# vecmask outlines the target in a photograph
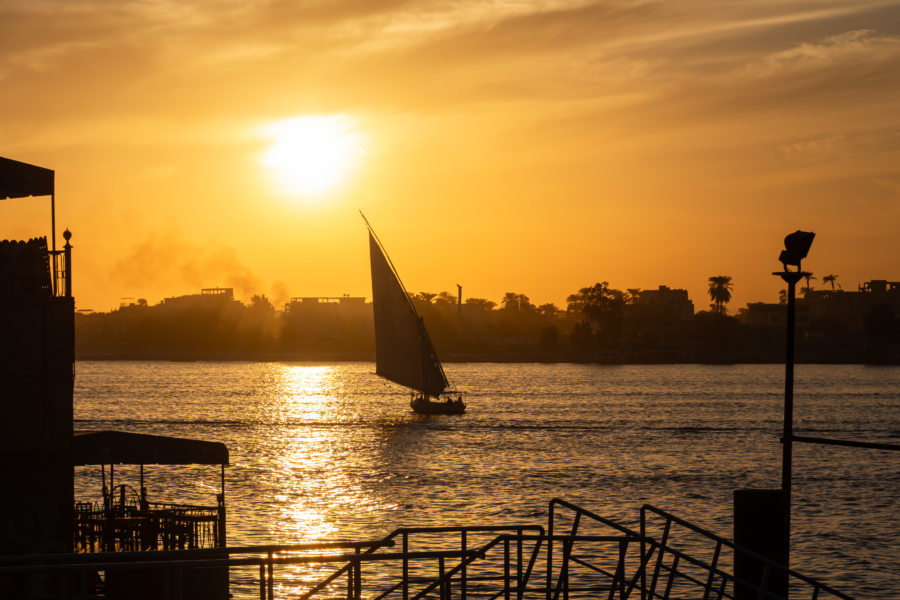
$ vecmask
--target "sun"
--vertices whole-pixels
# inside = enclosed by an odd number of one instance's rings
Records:
[[[272,139],[273,143],[262,155],[260,162],[271,170],[279,192],[290,194],[303,194],[327,190],[336,187],[354,169],[364,153],[359,134],[352,119],[345,115],[305,116],[277,121],[266,126],[263,131],[266,137]]]

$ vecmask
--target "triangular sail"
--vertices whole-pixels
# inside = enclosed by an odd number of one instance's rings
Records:
[[[385,253],[370,229],[370,256],[373,298],[376,352],[376,373],[393,382],[431,396],[439,396],[449,385],[434,348],[421,320]]]

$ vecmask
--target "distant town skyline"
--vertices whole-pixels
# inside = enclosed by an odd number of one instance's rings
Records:
[[[599,281],[621,288],[685,288],[698,308],[705,307],[708,277],[728,274],[734,282],[732,306],[775,299],[783,283],[773,275],[784,235],[800,228],[818,234],[805,266],[819,277],[835,273],[845,288],[900,272],[895,240],[900,220],[900,6],[888,1],[685,3],[556,0],[540,4],[497,2],[338,3],[112,2],[0,2],[1,155],[56,170],[57,232],[73,231],[74,293],[79,307],[109,311],[125,295],[156,301],[167,295],[215,285],[233,287],[242,299],[256,292],[278,299],[307,294],[370,296],[367,239],[358,211],[366,212],[410,290],[453,291],[461,283],[467,296],[498,299],[509,290],[562,307],[568,293]],[[50,232],[47,201],[36,198],[0,202],[0,239],[25,239]]]
[[[91,307],[77,306],[78,311],[108,312],[124,306],[131,306],[145,301],[149,306],[187,297],[225,293],[228,297],[248,305],[252,304],[253,296],[262,296],[277,310],[281,310],[293,301],[300,299],[326,301],[337,301],[349,299],[361,299],[367,303],[372,301],[371,293],[365,294],[292,294],[283,298],[274,298],[263,292],[252,292],[243,297],[234,288],[227,286],[214,286],[185,291],[181,293],[166,294],[157,299],[133,296],[120,296],[116,305],[108,308],[95,309]],[[695,313],[703,311],[716,312],[708,292],[699,300],[691,296],[689,291],[683,287],[660,284],[650,288],[621,288],[610,285],[610,288],[623,292],[627,302],[631,292],[666,292],[687,292],[687,299],[693,306]],[[830,279],[818,286],[810,282],[812,291],[816,294],[823,292],[845,292],[870,291],[873,283],[885,283],[895,287],[897,278],[878,278],[847,287],[838,282],[835,275],[835,287],[832,291]],[[536,308],[548,303],[537,301],[526,292],[519,290],[511,290],[496,298],[463,294],[463,303],[473,300],[486,300],[495,304],[494,308],[501,308],[505,296],[511,294],[525,296]],[[735,304],[733,298],[724,304],[724,313],[733,316],[737,315],[739,310],[751,304],[783,304],[781,294],[777,293],[775,299],[750,299],[739,305]],[[437,298],[444,295],[455,303],[458,297],[457,292],[450,290],[407,290],[411,296],[421,301],[424,294]],[[551,302],[561,311],[566,311],[569,303],[565,298],[561,303]],[[805,281],[796,294],[801,300],[806,294]],[[575,294],[578,290],[571,290],[565,297]]]

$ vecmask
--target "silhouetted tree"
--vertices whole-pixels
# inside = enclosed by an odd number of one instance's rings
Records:
[[[813,275],[810,271],[803,276],[806,281],[806,286],[802,290],[805,297],[807,295],[812,291],[811,280],[816,280],[817,278],[813,276]]]
[[[487,311],[493,310],[497,305],[497,303],[483,298],[467,298],[464,302],[464,304],[469,305],[475,305],[483,307]]]
[[[506,293],[501,301],[501,308],[504,310],[514,312],[530,312],[535,310],[535,306],[531,303],[529,298],[526,295],[509,292]]]
[[[431,304],[432,300],[438,295],[434,293],[420,292],[413,297],[422,301],[426,304]]]
[[[627,304],[637,304],[640,296],[641,289],[637,288],[627,288],[625,298]]]
[[[726,311],[725,306],[730,300],[732,296],[732,291],[733,285],[731,276],[719,275],[721,276],[713,276],[708,279],[709,284],[709,288],[708,292],[714,304],[714,309],[716,313],[724,314]]]
[[[822,279],[823,283],[829,283],[831,284],[831,288],[834,293],[835,289],[835,283],[838,277],[839,276],[832,274],[831,274],[824,276]]]
[[[547,317],[552,317],[556,315],[559,310],[555,304],[551,303],[546,303],[537,307],[537,312],[541,315]]]
[[[447,291],[441,291],[437,296],[437,300],[449,305],[455,305],[457,302],[457,296]]]
[[[274,311],[274,307],[269,299],[264,295],[253,295],[251,298],[250,308],[254,310],[263,311]]]
[[[596,326],[599,338],[609,341],[617,340],[621,331],[624,300],[624,294],[619,290],[610,288],[607,282],[601,282],[589,287],[581,288],[578,293],[567,296],[567,311],[573,313],[582,315],[589,322]]]

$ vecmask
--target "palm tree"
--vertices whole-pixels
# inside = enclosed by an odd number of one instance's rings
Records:
[[[445,304],[450,305],[455,305],[457,302],[457,296],[447,291],[441,291],[437,296],[437,300]]]
[[[567,312],[581,315],[590,329],[590,322],[596,325],[599,333],[604,339],[617,340],[621,332],[623,307],[625,303],[624,293],[617,289],[609,288],[608,282],[601,282],[589,287],[581,288],[578,292],[567,297]]]
[[[516,312],[517,311],[531,311],[535,308],[526,295],[511,292],[507,292],[501,301],[501,305],[504,310]]]
[[[730,301],[732,294],[733,285],[731,276],[719,275],[721,276],[713,276],[709,278],[709,294],[715,305],[715,312],[724,314],[726,310],[724,305]]]
[[[469,305],[474,305],[482,307],[483,310],[487,311],[491,311],[497,305],[496,302],[481,298],[467,298],[464,302],[464,304]]]
[[[551,303],[546,303],[537,307],[538,313],[544,316],[549,317],[555,316],[559,312],[559,308],[555,304]]]
[[[834,293],[835,289],[835,283],[838,277],[839,276],[833,274],[825,275],[822,279],[823,283],[829,283],[831,284],[831,288]]]
[[[637,288],[627,288],[625,299],[627,304],[637,304],[638,302],[641,289]]]
[[[804,295],[808,295],[812,290],[811,284],[811,280],[816,280],[817,278],[813,276],[812,272],[806,272],[803,277],[806,281],[806,287],[802,289]]]

